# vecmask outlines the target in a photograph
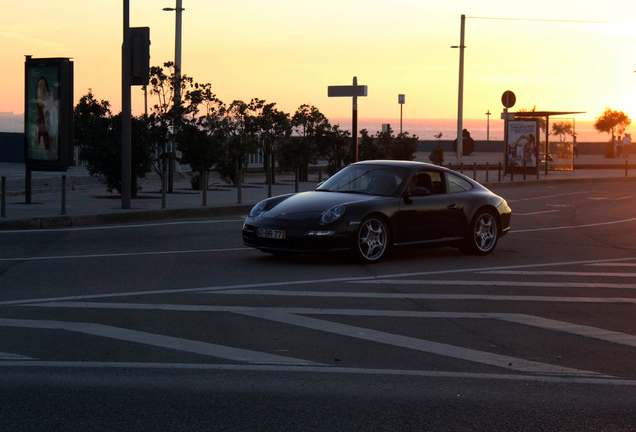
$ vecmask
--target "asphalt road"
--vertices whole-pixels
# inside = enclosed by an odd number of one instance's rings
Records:
[[[194,431],[494,430],[499,431],[636,430],[636,282],[636,190],[631,182],[506,188],[494,191],[505,197],[513,210],[513,228],[489,257],[466,256],[453,249],[406,249],[375,265],[359,265],[334,256],[275,258],[241,245],[241,218],[71,229],[0,232],[0,421],[6,431],[113,431],[117,430]]]

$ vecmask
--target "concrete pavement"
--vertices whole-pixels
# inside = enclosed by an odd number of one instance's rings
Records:
[[[121,198],[108,190],[94,178],[89,176],[84,167],[71,167],[66,173],[54,172],[32,172],[32,202],[27,205],[25,195],[25,168],[23,164],[0,163],[0,176],[5,178],[5,192],[0,220],[0,230],[55,228],[166,220],[180,218],[200,218],[229,215],[238,216],[246,215],[252,206],[269,195],[263,174],[248,174],[241,190],[226,184],[212,172],[204,206],[203,192],[192,190],[190,183],[191,174],[187,172],[176,173],[173,193],[165,194],[165,206],[162,197],[159,177],[153,173],[145,179],[140,179],[141,190],[138,197],[131,199],[131,209],[122,209]],[[452,167],[492,189],[503,187],[519,186],[529,183],[595,181],[636,181],[636,163],[632,166],[626,164],[626,159],[608,159],[600,155],[584,155],[574,160],[574,171],[549,171],[546,176],[542,169],[538,176],[515,174],[513,178],[501,176],[497,167],[504,157],[499,153],[482,152],[463,157],[463,168],[457,165],[455,154],[446,154],[445,166],[451,163]],[[289,193],[314,189],[320,178],[318,172],[313,172],[308,181],[296,184],[293,174],[277,175],[277,184],[272,186],[272,196]],[[429,162],[427,153],[418,153],[415,160]],[[62,175],[66,175],[65,203],[62,199]]]

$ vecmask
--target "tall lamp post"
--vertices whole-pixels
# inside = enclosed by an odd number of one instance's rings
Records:
[[[182,6],[182,0],[176,0],[176,8],[164,7],[163,11],[176,11],[175,32],[175,71],[174,94],[174,104],[176,105],[180,103],[181,97],[181,62],[182,40],[182,12],[185,10]],[[169,172],[169,192],[173,192],[173,174],[175,170],[175,162],[174,153],[176,152],[175,143],[173,142],[171,146],[171,154]]]
[[[486,114],[487,118],[487,141],[489,141],[489,120],[492,113],[488,110]]]
[[[459,48],[460,52],[459,61],[459,75],[458,98],[458,107],[457,130],[457,151],[458,161],[461,165],[463,154],[463,92],[464,70],[464,51],[465,47],[464,43],[465,35],[465,15],[461,14],[460,41],[460,46],[451,46],[451,48]]]

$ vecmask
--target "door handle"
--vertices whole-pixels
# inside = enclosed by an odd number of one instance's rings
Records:
[[[454,211],[458,209],[459,208],[458,204],[452,204],[448,205],[447,209],[450,211]]]

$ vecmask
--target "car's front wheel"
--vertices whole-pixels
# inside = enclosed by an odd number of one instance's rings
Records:
[[[375,216],[371,216],[364,219],[360,225],[356,237],[356,256],[360,261],[368,263],[376,262],[386,255],[389,247],[389,233],[387,225],[381,218]]]
[[[497,243],[499,235],[499,226],[497,217],[491,212],[486,210],[481,210],[473,219],[470,229],[469,237],[465,246],[462,250],[468,253],[479,255],[485,255],[491,253],[494,249]]]

